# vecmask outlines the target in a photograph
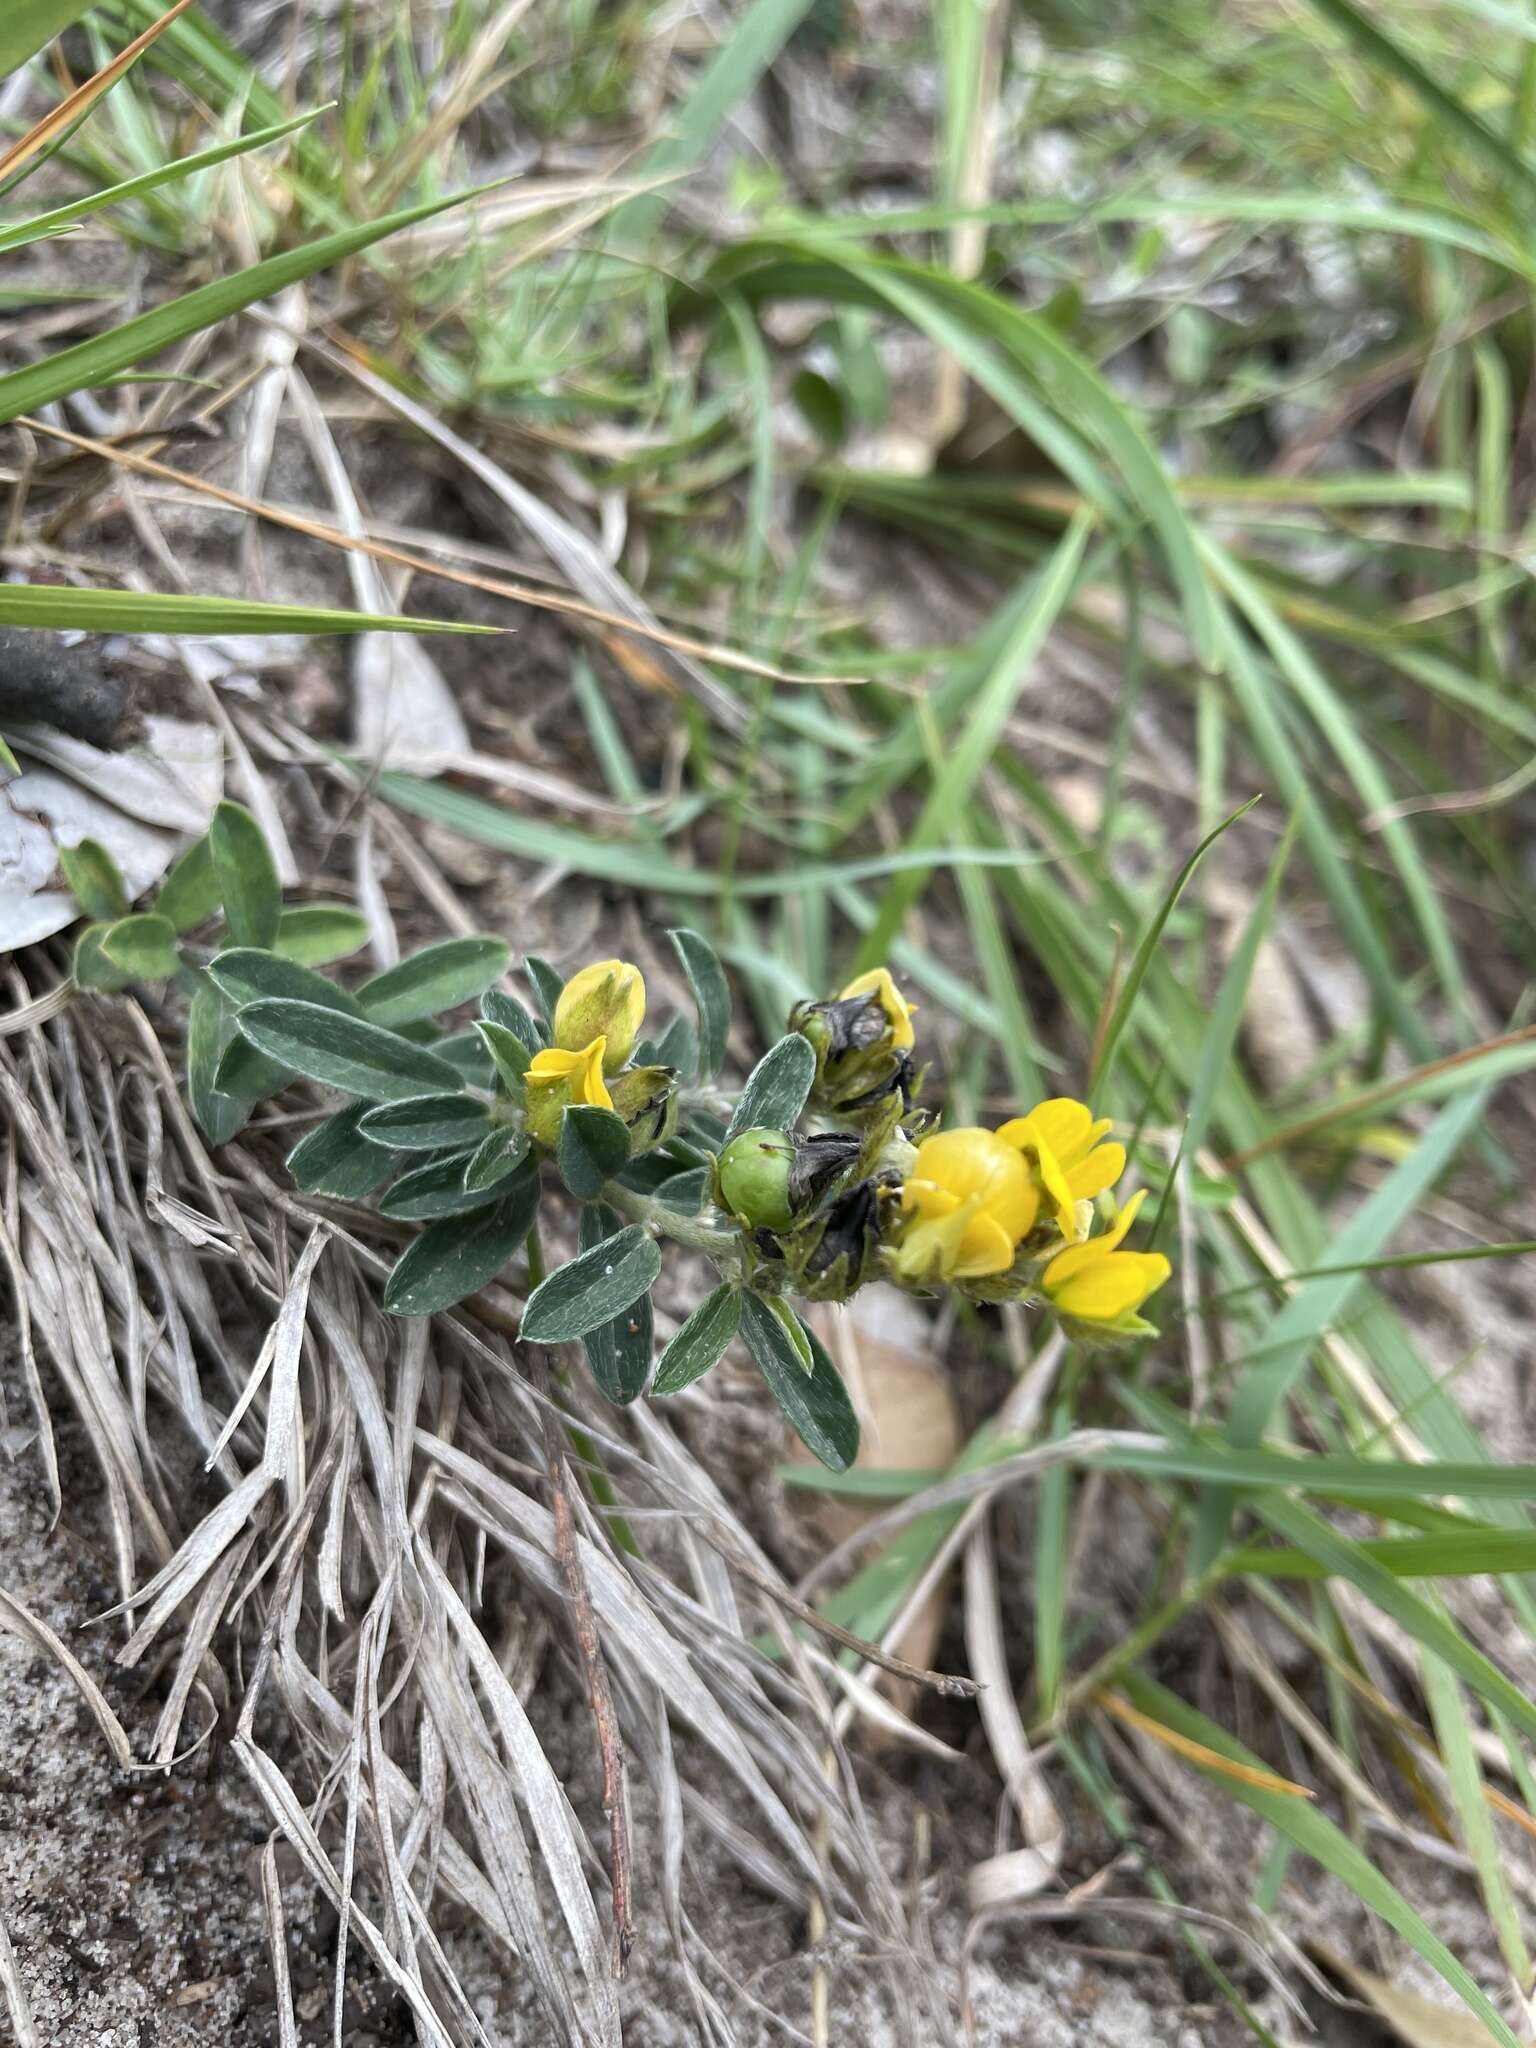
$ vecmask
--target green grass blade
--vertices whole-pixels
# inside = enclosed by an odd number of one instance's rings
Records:
[[[1451,93],[1404,47],[1392,39],[1349,0],[1309,0],[1315,11],[1334,24],[1371,64],[1407,85],[1439,125],[1452,130],[1499,171],[1500,176],[1521,187],[1527,201],[1536,197],[1536,167],[1513,149],[1507,139]]]
[[[89,388],[240,310],[364,250],[384,238],[464,203],[493,188],[487,185],[448,195],[320,238],[203,285],[101,334],[59,351],[38,362],[0,377],[0,423],[7,422],[78,390]]]
[[[1209,1782],[1258,1814],[1292,1843],[1341,1880],[1375,1914],[1395,1929],[1490,2031],[1501,2048],[1518,2048],[1516,2038],[1461,1962],[1425,1922],[1413,1906],[1329,1818],[1308,1801],[1273,1792],[1212,1771],[1202,1773]],[[1137,1710],[1233,1762],[1262,1769],[1262,1761],[1206,1717],[1142,1674],[1130,1671],[1121,1682]]]
[[[212,146],[200,152],[173,161],[20,222],[0,226],[0,252],[8,251],[57,233],[77,221],[103,209],[128,202],[173,181],[185,177],[281,139],[307,125],[326,109],[321,108]]]
[[[1263,1329],[1237,1387],[1227,1426],[1228,1441],[1236,1447],[1256,1446],[1322,1336],[1333,1327],[1363,1279],[1346,1273],[1305,1283]],[[1371,1259],[1418,1206],[1478,1124],[1486,1101],[1486,1091],[1476,1090],[1445,1108],[1414,1150],[1360,1208],[1333,1241],[1339,1264]],[[1196,1574],[1213,1561],[1228,1533],[1235,1504],[1234,1493],[1220,1488],[1201,1506],[1190,1564]]]
[[[127,590],[83,590],[63,586],[0,584],[0,626],[120,633],[162,632],[201,635],[244,633],[307,634],[383,631],[496,633],[499,629],[471,624],[198,595],[141,593]]]
[[[1104,1089],[1112,1072],[1117,1051],[1169,919],[1193,873],[1212,844],[1261,800],[1257,795],[1234,811],[1198,844],[1179,871],[1142,938],[1118,994],[1099,1045],[1089,1085],[1090,1092]]]
[[[0,80],[4,80],[87,12],[94,0],[9,0],[0,24]]]
[[[1484,1901],[1502,1953],[1516,1983],[1528,1994],[1532,1979],[1532,1965],[1516,1905],[1503,1864],[1474,1743],[1466,1703],[1455,1675],[1441,1659],[1426,1651],[1421,1661],[1424,1688],[1465,1847],[1475,1866]]]
[[[1081,514],[1071,525],[1034,587],[1031,602],[1022,610],[989,675],[980,686],[960,736],[937,775],[919,817],[908,836],[909,851],[936,848],[957,831],[977,779],[994,750],[1039,650],[1069,599],[1080,569],[1089,531],[1088,519]],[[925,885],[929,870],[921,868],[899,877],[886,891],[871,927],[862,940],[853,968],[855,975],[882,964],[908,912]]]

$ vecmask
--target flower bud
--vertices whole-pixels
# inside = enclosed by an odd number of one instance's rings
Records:
[[[779,1231],[789,1229],[794,1216],[789,1186],[796,1159],[796,1148],[789,1134],[766,1128],[754,1128],[740,1133],[723,1148],[717,1163],[717,1184],[720,1202],[745,1225]]]
[[[665,1143],[675,1131],[678,1115],[678,1102],[675,1089],[676,1069],[664,1066],[629,1067],[613,1076],[608,1084],[612,1106],[629,1128],[632,1152],[637,1154]]]
[[[790,1028],[803,1034],[816,1052],[817,1068],[810,1099],[811,1106],[856,1119],[881,1109],[895,1092],[905,1106],[910,1104],[917,1080],[912,1048],[914,1043],[913,1012],[886,969],[880,968],[854,980],[833,1001],[798,1004],[789,1018]]]
[[[645,987],[640,971],[632,963],[611,959],[591,964],[566,982],[557,1001],[553,1023],[554,1045],[571,1052],[601,1037],[605,1042],[603,1070],[613,1074],[630,1058],[645,1014]]]

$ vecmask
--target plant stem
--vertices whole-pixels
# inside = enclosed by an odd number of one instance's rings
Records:
[[[674,1210],[658,1199],[625,1187],[619,1182],[609,1182],[604,1188],[601,1199],[631,1221],[640,1222],[657,1233],[689,1248],[703,1250],[724,1268],[735,1268],[739,1263],[735,1233],[720,1230],[709,1224]]]
[[[1212,1587],[1226,1575],[1226,1562],[1222,1558],[1158,1609],[1086,1671],[1063,1689],[1053,1713],[1036,1728],[1028,1731],[1031,1744],[1049,1739],[1127,1664],[1136,1660],[1163,1634],[1206,1598]]]

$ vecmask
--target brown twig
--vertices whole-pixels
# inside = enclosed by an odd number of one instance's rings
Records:
[[[580,1561],[569,1498],[569,1470],[553,1404],[545,1406],[544,1429],[557,1560],[571,1604],[577,1641],[597,1735],[602,1767],[602,1801],[610,1829],[613,1936],[612,1973],[616,1978],[624,1976],[633,1941],[631,1868],[624,1753],[590,1594]],[[535,1353],[539,1391],[547,1397],[551,1374],[548,1353]]]
[[[896,1676],[913,1683],[933,1688],[944,1698],[972,1698],[981,1690],[975,1679],[916,1666],[879,1647],[833,1621],[760,1570],[739,1547],[729,1542],[716,1527],[701,1531],[734,1569],[777,1605],[822,1636]]]

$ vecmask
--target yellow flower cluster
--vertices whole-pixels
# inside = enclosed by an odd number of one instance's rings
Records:
[[[1140,1194],[1127,1203],[1113,1229],[1089,1238],[1094,1198],[1110,1189],[1125,1169],[1124,1147],[1104,1140],[1111,1124],[1093,1118],[1086,1104],[1056,1097],[994,1131],[973,1127],[944,1131],[922,1141],[900,1191],[903,1226],[891,1261],[897,1277],[911,1284],[972,1281],[1007,1273],[1014,1267],[1021,1245],[1043,1224],[1066,1243],[1041,1270],[1038,1284],[1054,1307],[1075,1321],[1104,1326],[1124,1324],[1169,1275],[1169,1264],[1160,1254],[1119,1250],[1143,1198]]]

